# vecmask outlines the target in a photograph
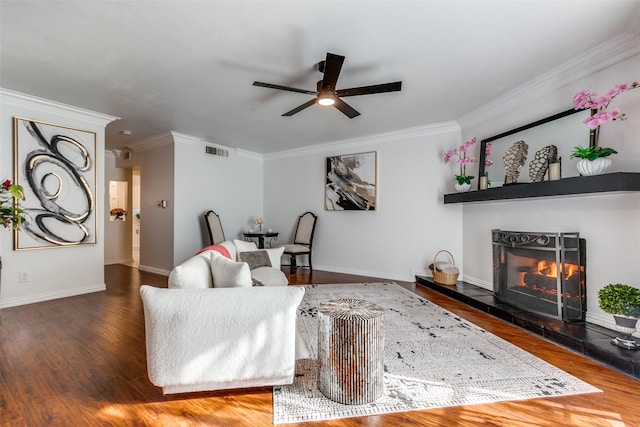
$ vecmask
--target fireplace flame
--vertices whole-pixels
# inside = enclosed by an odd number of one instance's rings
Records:
[[[558,267],[556,262],[551,262],[544,260],[542,260],[537,262],[537,269],[538,273],[550,278],[558,278]],[[574,264],[570,264],[566,263],[565,266],[566,270],[565,275],[566,280],[570,279],[578,270],[578,266]]]

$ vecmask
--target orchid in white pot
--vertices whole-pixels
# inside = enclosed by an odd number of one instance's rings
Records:
[[[475,162],[475,158],[467,155],[468,150],[476,143],[476,137],[464,142],[460,147],[446,151],[444,158],[444,164],[448,164],[455,156],[457,158],[456,162],[459,167],[459,172],[455,175],[456,185],[456,189],[459,191],[468,191],[471,186],[471,182],[474,177],[475,176],[467,175],[466,170],[467,165]]]
[[[599,140],[600,126],[611,121],[618,121],[627,119],[626,114],[621,112],[618,108],[609,109],[609,105],[614,98],[620,94],[640,87],[640,82],[634,81],[635,82],[620,84],[615,86],[603,96],[598,96],[596,93],[587,91],[579,91],[573,98],[573,102],[575,110],[591,109],[591,115],[583,121],[591,130],[589,147],[576,146],[570,157],[583,159],[578,162],[577,168],[582,175],[596,175],[604,173],[608,170],[612,162],[608,157],[618,152],[613,149],[599,146]]]

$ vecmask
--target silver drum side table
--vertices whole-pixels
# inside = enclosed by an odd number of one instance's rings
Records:
[[[318,309],[318,388],[326,397],[339,403],[357,405],[375,401],[382,395],[384,384],[383,378],[384,370],[384,308],[361,299],[339,299],[322,303]]]

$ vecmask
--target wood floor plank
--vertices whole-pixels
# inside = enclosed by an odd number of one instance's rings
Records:
[[[14,427],[67,426],[272,426],[273,403],[271,387],[163,396],[160,389],[150,383],[147,376],[143,312],[138,290],[142,283],[166,288],[167,278],[121,265],[105,266],[107,291],[1,310],[0,324],[0,426]],[[292,424],[286,426],[340,427],[405,426],[491,426],[528,427],[585,426],[640,427],[637,404],[640,400],[640,382],[594,361],[433,291],[411,283],[398,283],[431,301],[601,389],[602,393],[407,412],[320,422]],[[312,283],[352,283],[386,281],[376,278],[300,269],[293,276],[285,269],[292,285]]]

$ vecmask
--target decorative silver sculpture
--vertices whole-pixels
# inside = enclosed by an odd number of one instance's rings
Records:
[[[557,160],[557,147],[554,145],[550,145],[542,148],[535,153],[534,157],[529,164],[529,177],[531,182],[540,182],[544,180],[544,177],[548,168],[549,163],[555,163]]]
[[[512,184],[517,182],[521,170],[526,161],[526,159],[528,152],[528,145],[522,140],[516,142],[504,153],[503,158],[505,166],[505,184]]]

